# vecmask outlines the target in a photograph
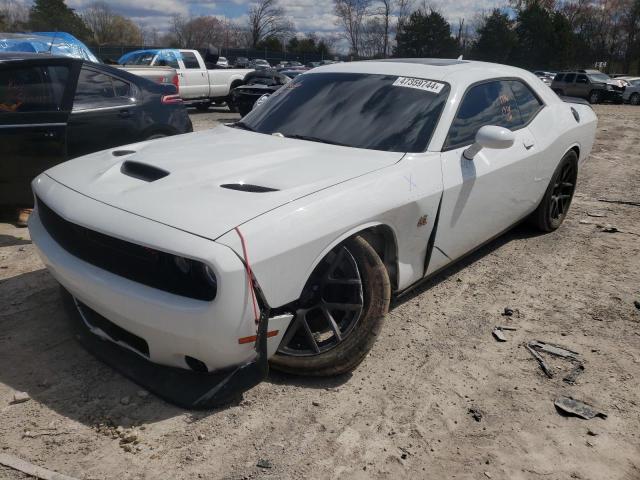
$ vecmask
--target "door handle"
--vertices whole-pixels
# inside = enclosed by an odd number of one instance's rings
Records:
[[[131,112],[128,110],[121,110],[118,114],[119,117],[122,118],[130,118],[131,116]]]

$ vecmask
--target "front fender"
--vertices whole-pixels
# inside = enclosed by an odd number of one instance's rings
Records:
[[[334,246],[360,231],[380,225],[388,226],[396,237],[398,258],[398,287],[402,289],[423,277],[426,251],[442,190],[442,177],[439,153],[409,155],[397,164],[329,188],[282,206],[239,226],[245,238],[251,267],[271,307],[279,307],[297,299],[313,269]],[[242,246],[236,231],[231,231],[216,240],[230,247],[242,257]]]

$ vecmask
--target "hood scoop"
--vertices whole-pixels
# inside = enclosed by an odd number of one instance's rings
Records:
[[[126,161],[122,163],[120,170],[122,174],[141,180],[148,182],[156,181],[169,175],[168,171],[143,163],[132,161]]]
[[[250,193],[265,193],[279,191],[278,189],[271,188],[257,185],[241,183],[236,183],[232,184],[223,184],[219,186],[222,188]]]

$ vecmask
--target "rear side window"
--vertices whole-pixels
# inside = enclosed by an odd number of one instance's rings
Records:
[[[564,80],[565,74],[561,73],[559,73],[554,77],[554,81],[559,82],[565,81]]]
[[[564,81],[567,83],[573,83],[575,79],[576,75],[575,73],[568,73],[570,74],[566,74],[565,77]]]
[[[521,117],[522,125],[528,124],[537,114],[543,106],[543,104],[539,99],[527,85],[519,81],[509,81],[515,97]]]
[[[7,113],[36,112],[54,112],[61,111],[63,96],[69,73],[68,66],[34,66],[33,67],[7,68],[0,69],[0,114]]]
[[[181,54],[186,69],[200,69],[200,66],[196,57],[194,53],[190,52],[182,52]]]
[[[179,69],[180,68],[178,62],[175,52],[171,51],[164,50],[159,53],[154,62],[155,65],[162,66],[167,66],[172,68]]]
[[[73,108],[75,110],[83,110],[119,106],[124,106],[133,102],[132,88],[130,84],[112,76],[87,68],[82,68],[78,81]]]
[[[448,150],[472,144],[475,140],[476,133],[482,126],[493,125],[513,129],[522,126],[522,121],[517,103],[510,85],[511,81],[493,81],[481,84],[472,87],[466,94],[451,127],[443,149]]]
[[[576,83],[588,84],[588,79],[586,75],[582,74],[578,75],[577,74]]]

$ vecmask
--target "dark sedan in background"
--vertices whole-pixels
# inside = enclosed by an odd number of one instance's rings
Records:
[[[140,141],[193,131],[191,122],[174,85],[161,85],[115,68],[78,59],[40,54],[0,53],[0,207],[28,208],[34,204],[29,182],[43,171],[66,160],[97,151]]]
[[[232,107],[243,116],[249,113],[252,109],[257,99],[266,94],[272,94],[284,85],[290,81],[290,78],[274,70],[260,70],[248,73],[246,76],[243,85],[236,87],[231,93],[231,99]]]

